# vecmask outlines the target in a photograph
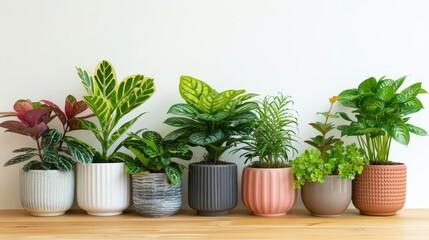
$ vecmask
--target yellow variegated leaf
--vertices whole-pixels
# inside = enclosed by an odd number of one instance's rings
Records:
[[[103,129],[108,129],[111,115],[112,111],[112,109],[110,101],[104,97],[98,96],[84,96],[83,98],[85,102],[88,106],[94,113],[98,119]]]
[[[103,60],[96,67],[94,73],[94,78],[97,84],[103,95],[107,98],[108,98],[114,93],[116,86],[117,79],[114,67],[113,68],[112,64],[107,61]]]

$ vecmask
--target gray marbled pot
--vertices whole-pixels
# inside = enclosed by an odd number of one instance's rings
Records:
[[[146,217],[160,217],[172,215],[178,212],[182,205],[182,185],[180,184],[172,186],[164,173],[152,173],[144,175],[132,175],[132,194],[133,204],[137,212]]]

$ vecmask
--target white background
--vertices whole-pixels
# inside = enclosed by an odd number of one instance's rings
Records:
[[[142,73],[155,78],[157,89],[153,97],[134,113],[147,112],[135,125],[133,129],[148,128],[166,133],[173,129],[162,123],[166,118],[169,106],[182,101],[178,92],[179,75],[190,75],[206,81],[218,90],[233,89],[242,89],[262,95],[275,94],[279,91],[292,96],[299,115],[300,143],[315,133],[307,123],[317,120],[316,111],[326,111],[329,105],[328,98],[347,88],[357,87],[360,82],[370,76],[380,77],[386,75],[393,78],[408,75],[406,85],[420,81],[429,89],[429,2],[408,0],[327,1],[318,0],[308,1],[237,1],[227,0],[205,1],[94,1],[82,0],[64,1],[0,0],[0,111],[10,111],[14,102],[21,98],[35,100],[48,99],[62,106],[65,96],[71,93],[80,99],[84,92],[75,72],[75,66],[84,66],[92,70],[100,60],[105,59],[113,63],[120,78],[136,73]],[[413,137],[408,148],[395,143],[392,147],[391,160],[408,163],[408,187],[406,208],[429,208],[429,194],[426,189],[427,173],[429,166],[429,137]],[[0,209],[12,209],[21,208],[19,201],[18,172],[21,166],[13,166],[5,168],[0,167]],[[10,150],[34,144],[31,139],[11,133],[0,133],[0,160],[1,164],[14,156]],[[428,112],[423,110],[412,118],[412,123],[429,129]],[[238,163],[240,173],[244,161],[235,155],[226,154],[223,159]],[[74,135],[96,145],[93,137],[86,132],[78,132]],[[203,152],[196,149],[193,161],[200,160]],[[424,105],[429,106],[429,98],[427,94],[422,98]],[[309,147],[302,144],[297,146],[300,152]]]

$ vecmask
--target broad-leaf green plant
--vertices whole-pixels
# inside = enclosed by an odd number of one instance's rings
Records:
[[[165,141],[160,134],[154,131],[146,131],[139,135],[140,132],[128,134],[130,135],[122,143],[122,145],[132,152],[136,156],[134,158],[128,155],[124,155],[126,166],[126,171],[130,174],[137,174],[135,175],[153,173],[165,173],[171,184],[176,185],[181,183],[181,178],[184,167],[180,164],[171,160],[171,158],[178,158],[184,160],[190,160],[194,156],[192,152],[186,144],[175,141]]]
[[[239,141],[244,145],[233,152],[244,151],[241,157],[245,157],[245,163],[251,161],[250,167],[267,168],[287,167],[291,156],[298,151],[293,145],[296,141],[297,128],[298,124],[297,122],[296,111],[292,109],[293,102],[290,96],[286,96],[281,93],[275,96],[266,96],[262,101],[258,101],[258,108],[254,110],[258,118],[254,123],[252,132]]]
[[[84,143],[73,137],[66,135],[71,131],[83,128],[78,121],[93,116],[92,114],[82,116],[78,115],[87,109],[87,105],[82,101],[78,101],[73,96],[69,95],[66,99],[65,104],[65,111],[62,111],[57,105],[52,102],[47,100],[43,100],[39,102],[33,102],[29,100],[18,100],[14,105],[15,112],[4,112],[0,113],[0,117],[15,117],[19,120],[8,120],[0,123],[0,127],[7,128],[6,132],[11,132],[30,137],[35,141],[37,147],[24,147],[12,151],[19,154],[5,163],[4,166],[8,166],[27,161],[30,161],[23,166],[23,171],[34,170],[54,170],[69,171],[73,170],[76,162],[83,163],[87,163],[91,161],[93,157],[93,153],[87,149]],[[62,132],[55,129],[50,129],[48,123],[57,116],[62,125]],[[51,115],[53,111],[56,115]]]
[[[372,164],[390,164],[389,156],[392,138],[399,143],[404,145],[408,145],[410,140],[410,133],[422,136],[428,136],[427,132],[421,128],[409,123],[410,115],[423,109],[423,105],[419,98],[419,94],[428,93],[422,87],[420,82],[411,85],[400,91],[399,90],[406,78],[405,76],[395,80],[383,77],[378,80],[372,77],[365,80],[356,88],[346,90],[340,93],[340,101],[343,105],[351,108],[355,118],[351,118],[344,112],[340,113],[341,117],[350,123],[347,125],[342,125],[338,127],[342,135],[349,136],[356,136],[360,145],[365,151],[366,155]]]
[[[209,164],[217,164],[221,163],[220,158],[223,153],[235,145],[240,138],[247,135],[251,132],[253,123],[257,118],[253,110],[257,109],[258,104],[250,99],[257,95],[250,93],[246,94],[244,90],[226,90],[222,92],[218,92],[206,83],[202,81],[189,76],[181,76],[179,88],[180,94],[187,103],[174,104],[167,113],[179,115],[181,117],[170,117],[164,122],[171,126],[179,128],[165,136],[165,140],[170,141],[179,141],[194,146],[202,146],[207,152],[202,162]]]
[[[321,134],[318,135],[305,142],[316,149],[307,150],[295,159],[290,161],[296,178],[294,185],[295,188],[299,188],[307,182],[324,182],[325,175],[337,175],[341,178],[345,178],[354,179],[356,174],[361,174],[364,168],[364,165],[368,165],[368,160],[365,155],[363,149],[358,148],[355,143],[344,146],[344,142],[334,136],[329,134],[335,127],[334,123],[329,122],[329,118],[339,118],[339,115],[331,113],[334,104],[338,99],[337,95],[329,99],[330,103],[330,107],[328,112],[317,113],[324,116],[324,122],[318,122],[310,123],[311,126]]]
[[[91,148],[95,155],[93,162],[97,163],[108,162],[115,162],[124,161],[121,154],[117,154],[120,147],[112,148],[116,142],[144,113],[138,115],[125,123],[120,124],[121,119],[133,110],[140,106],[151,97],[155,90],[154,80],[141,74],[130,75],[118,83],[115,70],[110,62],[103,60],[95,67],[94,74],[83,68],[77,68],[78,75],[87,93],[83,98],[85,102],[88,106],[95,114],[99,124],[97,125],[91,121],[81,120],[81,124],[87,129],[91,131],[100,143],[101,147],[101,151]]]

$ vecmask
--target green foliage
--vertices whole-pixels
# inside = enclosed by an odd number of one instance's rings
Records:
[[[344,142],[332,135],[327,137],[328,133],[335,128],[334,124],[329,122],[329,118],[339,118],[339,115],[331,113],[334,104],[338,99],[337,95],[329,99],[331,104],[328,112],[318,113],[324,116],[324,122],[309,123],[311,126],[322,134],[305,141],[305,142],[317,149],[315,149],[306,151],[301,155],[290,162],[293,167],[293,172],[295,173],[296,179],[293,185],[297,188],[299,188],[307,182],[314,182],[318,181],[324,183],[324,175],[339,175],[340,178],[345,178],[354,179],[355,175],[362,173],[364,165],[368,164],[368,160],[365,155],[363,150],[356,147],[356,144],[344,146]]]
[[[316,149],[307,150],[295,159],[290,161],[290,162],[293,167],[293,172],[296,178],[294,185],[295,188],[299,188],[307,182],[317,182],[324,183],[324,175],[339,175],[340,178],[345,178],[354,179],[356,174],[361,174],[365,165],[369,163],[362,149],[357,148],[356,144],[351,144],[344,147],[343,142],[338,140],[326,154],[326,161],[322,159],[320,152]]]
[[[42,100],[39,102],[32,102],[29,100],[18,100],[14,106],[15,112],[0,113],[2,117],[17,117],[18,121],[6,121],[0,124],[1,127],[5,127],[8,131],[28,136],[32,138],[37,144],[37,148],[25,147],[12,151],[19,154],[5,163],[4,166],[8,166],[27,161],[30,161],[23,166],[24,171],[35,170],[51,170],[70,171],[74,169],[75,162],[86,163],[90,162],[93,157],[93,153],[86,148],[85,144],[72,137],[66,135],[67,133],[74,130],[81,129],[80,120],[91,117],[93,115],[77,116],[88,108],[83,101],[78,101],[73,96],[69,95],[66,99],[65,104],[65,111],[63,111],[55,104],[47,100]],[[62,125],[63,129],[62,133],[55,129],[49,129],[47,124],[55,117],[59,119]],[[49,116],[53,112],[55,116]]]
[[[172,185],[180,184],[183,167],[179,164],[171,160],[171,158],[177,158],[185,160],[190,160],[192,157],[192,152],[186,144],[175,141],[167,141],[163,140],[160,134],[154,131],[145,131],[139,136],[139,132],[129,134],[129,137],[124,140],[121,145],[125,147],[135,154],[135,158],[127,155],[122,157],[124,158],[126,165],[126,171],[131,174],[138,174],[157,173],[164,172]]]
[[[366,156],[370,159],[370,162],[388,162],[392,138],[401,144],[408,145],[410,140],[410,133],[425,137],[428,133],[423,129],[408,123],[410,118],[409,115],[417,112],[423,109],[423,105],[417,95],[427,93],[421,86],[421,83],[415,83],[399,92],[399,89],[405,80],[405,76],[396,80],[388,79],[384,77],[378,80],[372,77],[364,81],[356,88],[346,90],[340,93],[340,101],[343,105],[353,109],[355,120],[353,120],[345,113],[341,113],[341,117],[350,123],[338,127],[342,135],[349,136],[356,136],[361,147],[365,149]]]
[[[234,146],[239,139],[251,133],[253,122],[258,118],[252,111],[258,107],[257,103],[247,100],[257,95],[254,94],[245,94],[245,90],[227,90],[219,93],[203,81],[187,76],[181,76],[180,81],[179,90],[182,97],[187,103],[174,104],[169,110],[168,113],[179,115],[181,117],[172,117],[167,119],[164,123],[179,128],[165,136],[164,140],[169,141],[175,141],[195,146],[200,146],[206,149],[207,153],[205,157],[205,162],[212,164],[216,164],[224,152]]]
[[[245,151],[241,156],[246,158],[246,163],[250,161],[252,167],[268,168],[283,167],[287,165],[291,155],[297,152],[293,144],[296,140],[295,139],[297,128],[297,123],[296,112],[290,107],[293,103],[290,96],[284,96],[281,92],[276,96],[266,96],[263,100],[258,102],[258,107],[255,111],[258,118],[254,123],[252,132],[248,135],[243,137],[240,141],[244,146],[234,151],[237,152],[241,150]]]
[[[153,79],[140,74],[133,75],[126,77],[123,81],[118,84],[115,70],[111,63],[102,60],[95,68],[94,74],[83,68],[77,68],[78,75],[88,95],[84,97],[84,101],[97,117],[99,126],[89,121],[81,120],[80,122],[84,128],[90,130],[101,144],[101,152],[91,148],[95,155],[93,162],[125,161],[124,155],[117,152],[119,148],[115,148],[113,151],[109,152],[115,142],[143,115],[141,114],[135,117],[119,126],[118,125],[121,119],[127,114],[141,105],[152,96],[155,90],[154,81]]]

